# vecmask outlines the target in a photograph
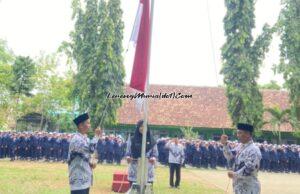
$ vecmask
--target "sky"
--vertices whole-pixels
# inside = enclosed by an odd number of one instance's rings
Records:
[[[223,28],[223,21],[226,11],[224,4],[224,0],[155,0],[151,57],[150,74],[150,84],[177,85],[204,86],[215,86],[222,85],[222,75],[219,74],[222,65],[220,49],[225,42],[225,38]],[[55,52],[63,40],[69,40],[69,34],[73,27],[71,4],[71,0],[0,0],[0,38],[6,40],[9,46],[16,55],[28,55],[34,58],[39,56],[40,52],[50,53]],[[124,64],[126,71],[126,77],[125,81],[128,83],[130,79],[133,62],[134,50],[129,42],[139,0],[121,0],[123,12],[123,20],[125,24],[123,46],[124,44]],[[257,0],[255,7],[256,23],[256,27],[253,31],[253,36],[256,37],[260,34],[265,23],[272,25],[276,22],[280,11],[280,0]],[[274,75],[271,67],[279,62],[279,50],[280,38],[274,34],[270,48],[263,63],[259,80],[259,84],[265,84],[270,82],[270,80],[275,80],[282,85],[283,82],[282,75]],[[67,68],[63,63],[59,66],[62,71]]]

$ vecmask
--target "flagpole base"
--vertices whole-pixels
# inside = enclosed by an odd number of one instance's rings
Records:
[[[135,183],[133,183],[130,189],[127,193],[128,194],[143,194],[141,188],[141,186],[139,184]],[[147,185],[146,183],[144,190],[144,194],[154,194],[153,189],[153,185],[148,183]]]

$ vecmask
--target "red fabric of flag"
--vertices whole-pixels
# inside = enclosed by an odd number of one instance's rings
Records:
[[[147,79],[148,64],[149,60],[148,61],[149,56],[150,42],[150,7],[149,1],[151,0],[140,0],[140,4],[142,4],[143,8],[142,15],[139,27],[138,37],[136,47],[134,62],[132,72],[130,84],[130,87],[140,91],[145,92],[145,88]]]

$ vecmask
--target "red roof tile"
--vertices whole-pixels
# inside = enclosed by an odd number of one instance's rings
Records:
[[[205,87],[183,86],[159,85],[150,85],[150,94],[169,93],[176,92],[176,93],[180,92],[183,94],[192,95],[192,98],[176,99],[157,99],[149,98],[149,124],[155,125],[176,126],[191,126],[196,127],[219,128],[232,128],[232,123],[229,115],[227,111],[227,99],[225,95],[225,89],[220,87]],[[143,118],[143,114],[138,112],[136,106],[136,100],[124,99],[123,101],[123,105],[118,111],[118,123],[123,124],[135,124],[139,119]],[[270,107],[279,106],[282,110],[289,107],[288,93],[284,91],[270,90],[263,90],[262,93],[265,107]],[[127,86],[126,87],[126,94],[135,94],[134,90]],[[291,126],[287,125],[283,126],[283,130],[292,131]],[[269,119],[269,115],[266,112],[264,115],[265,119]],[[271,130],[270,126],[265,126],[266,130]]]

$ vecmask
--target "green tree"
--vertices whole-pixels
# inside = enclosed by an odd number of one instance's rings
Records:
[[[29,57],[18,56],[14,62],[13,66],[12,67],[12,72],[13,76],[12,77],[11,92],[14,96],[16,102],[13,106],[14,112],[13,112],[15,119],[16,125],[15,123],[15,128],[18,129],[17,125],[17,121],[21,114],[20,109],[20,103],[23,96],[32,96],[32,89],[33,91],[35,85],[34,78],[36,71],[35,64],[33,60]]]
[[[12,63],[14,59],[14,55],[13,54],[8,47],[6,41],[0,39],[0,129],[7,129],[10,124],[11,118],[12,109],[11,108],[12,102],[10,94],[10,87],[12,83],[12,67],[11,63]]]
[[[282,110],[278,107],[273,107],[275,108],[266,108],[265,111],[270,114],[271,117],[269,121],[265,121],[264,124],[271,124],[271,125],[273,128],[272,133],[278,137],[278,143],[280,144],[282,143],[281,134],[281,126],[284,124],[290,124],[293,126],[291,115],[291,110],[289,109]]]
[[[80,112],[87,111],[92,115],[92,127],[110,125],[116,123],[116,111],[121,105],[121,99],[106,99],[107,93],[117,93],[122,94],[124,87],[124,75],[125,77],[122,55],[123,24],[121,21],[122,12],[120,12],[120,5],[118,1],[109,1],[109,4],[104,0],[87,0],[83,9],[79,1],[75,0],[73,3],[73,16],[75,20],[75,30],[71,34],[72,42],[71,44],[73,57],[76,62],[78,72],[75,76],[75,87],[74,94],[80,106]]]
[[[11,66],[12,60],[13,62],[13,55],[12,53],[7,46],[7,45],[6,41],[0,39],[0,91],[2,92],[5,90],[9,90],[9,88],[11,85],[12,79],[11,74],[12,76],[11,70],[12,72]]]
[[[273,29],[266,25],[263,28],[263,33],[254,40],[252,36],[252,30],[255,26],[254,4],[255,0],[225,0],[225,4],[227,11],[224,21],[224,27],[226,38],[226,42],[222,48],[223,67],[221,72],[224,76],[224,82],[226,86],[226,93],[228,100],[228,111],[235,126],[239,122],[246,122],[252,124],[257,128],[262,126],[263,107],[262,96],[259,91],[257,81],[259,74],[259,68],[261,64],[272,38]]]
[[[34,78],[36,71],[35,64],[33,60],[29,57],[18,56],[15,61],[12,67],[13,79],[13,81],[11,91],[14,94],[18,96],[24,95],[27,96],[31,96],[32,94],[31,93],[35,85]]]
[[[13,60],[13,54],[9,50],[7,46],[6,42],[0,39],[0,104],[6,103],[9,97],[9,91],[12,81],[12,68],[11,63]]]
[[[75,116],[69,114],[73,112],[73,106],[72,93],[74,85],[73,80],[73,72],[68,72],[60,76],[57,74],[57,70],[59,59],[56,53],[52,54],[43,54],[38,58],[37,62],[37,73],[35,79],[36,83],[36,93],[33,97],[29,97],[25,98],[22,111],[23,115],[33,112],[37,112],[41,114],[43,118],[47,118],[56,124],[56,129],[59,130],[65,130],[63,131],[71,130],[73,126],[72,127],[70,123],[70,119],[66,119],[63,123],[62,119],[68,117],[72,118]],[[40,127],[42,130],[42,121]]]
[[[122,43],[123,39],[124,23],[122,20],[122,16],[123,12],[121,8],[121,1],[119,0],[110,0],[108,3],[108,9],[109,13],[108,17],[112,19],[114,31],[113,49],[114,57],[114,64],[118,67],[120,71],[118,71],[119,75],[120,76],[115,76],[120,78],[124,77],[125,71],[124,73],[123,62],[123,56],[122,58],[123,48]],[[120,85],[122,84],[122,79],[118,80]]]
[[[277,84],[279,83],[275,82],[277,81],[271,80],[271,82],[267,84],[261,85],[258,87],[261,89],[267,89],[276,90],[280,90],[281,88],[281,86]]]
[[[278,72],[283,74],[285,81],[285,85],[289,92],[290,100],[292,104],[292,112],[297,118],[298,122],[300,122],[300,53],[300,0],[282,0],[282,9],[279,17],[278,24],[278,31],[281,36],[281,43],[280,48],[281,54],[280,63],[277,67]]]
[[[198,139],[199,136],[198,133],[193,131],[193,127],[183,127],[182,126],[181,131],[183,135],[186,139]]]
[[[281,90],[281,86],[277,84],[279,83],[275,82],[277,81],[271,80],[271,82],[263,85],[260,85],[259,88],[261,89],[276,90]]]

